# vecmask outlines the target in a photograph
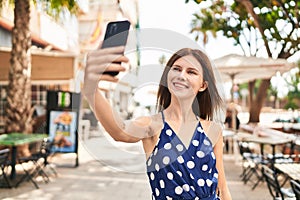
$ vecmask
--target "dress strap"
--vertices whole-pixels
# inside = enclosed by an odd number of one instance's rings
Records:
[[[165,119],[163,111],[161,111],[161,112],[163,123],[165,123]]]
[[[200,118],[201,119],[197,114],[196,117],[196,118],[199,122],[201,128],[203,128],[201,122]]]

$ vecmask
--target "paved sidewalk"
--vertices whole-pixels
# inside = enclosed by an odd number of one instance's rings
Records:
[[[151,200],[150,189],[146,175],[143,171],[144,167],[143,163],[144,155],[142,154],[140,144],[126,144],[113,142],[111,139],[102,135],[102,136],[93,138],[80,142],[79,149],[79,167],[73,167],[75,163],[75,158],[74,154],[58,154],[51,161],[56,164],[56,169],[58,173],[58,177],[53,177],[50,183],[47,184],[43,182],[39,183],[41,189],[35,189],[31,182],[27,182],[23,184],[18,188],[8,189],[0,189],[0,199],[12,200],[15,199],[35,199],[39,200],[70,199],[74,200],[78,199],[117,200]],[[239,175],[241,172],[241,167],[238,163],[236,158],[231,154],[225,154],[224,159],[226,175],[230,191],[234,200],[268,200],[272,199],[268,191],[265,183],[261,183],[253,192],[250,185],[244,185],[241,181]]]

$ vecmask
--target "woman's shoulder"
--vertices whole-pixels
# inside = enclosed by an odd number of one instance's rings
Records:
[[[221,131],[222,130],[222,126],[221,123],[218,123],[214,121],[202,119],[201,117],[200,122],[204,129],[213,129],[217,131]]]
[[[152,126],[158,123],[162,124],[162,118],[160,114],[156,114],[152,115],[146,116],[141,116],[134,119],[132,120],[135,122],[145,126]]]
[[[139,124],[140,126],[144,126],[147,130],[147,137],[143,137],[144,149],[145,147],[150,145],[150,149],[152,148],[152,144],[156,144],[158,138],[160,134],[159,134],[161,130],[163,127],[163,121],[161,115],[162,114],[153,114],[155,115],[147,116],[142,116],[135,119],[135,124]]]
[[[134,126],[142,127],[146,128],[148,133],[148,136],[151,135],[153,136],[154,135],[159,131],[157,130],[161,130],[163,126],[163,121],[161,115],[162,114],[156,114],[152,115],[146,116],[141,116],[136,118],[132,120],[132,124],[136,125]]]
[[[201,119],[200,121],[207,136],[210,140],[211,141],[213,146],[216,144],[219,138],[222,134],[222,129],[223,129],[221,124],[213,121],[207,120],[205,120]]]

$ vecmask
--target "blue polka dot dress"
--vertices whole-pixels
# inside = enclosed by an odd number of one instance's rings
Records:
[[[152,198],[156,200],[163,200],[174,199],[179,200],[184,199],[191,200],[195,200],[199,199],[204,200],[217,200],[219,199],[216,194],[216,190],[218,182],[218,173],[216,167],[216,161],[211,142],[204,132],[200,122],[198,124],[194,132],[194,134],[188,147],[186,147],[165,120],[162,112],[162,114],[164,125],[156,146],[146,162],[147,168],[147,175],[148,175],[152,191]]]

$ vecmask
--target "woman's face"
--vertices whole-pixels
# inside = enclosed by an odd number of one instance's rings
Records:
[[[203,72],[202,67],[198,61],[193,57],[193,56],[189,55],[178,59],[171,67],[170,72],[169,70],[167,81],[168,79],[168,87],[171,94],[174,95],[179,98],[194,98],[197,94],[199,91],[203,91],[207,88],[207,84],[203,80]]]

